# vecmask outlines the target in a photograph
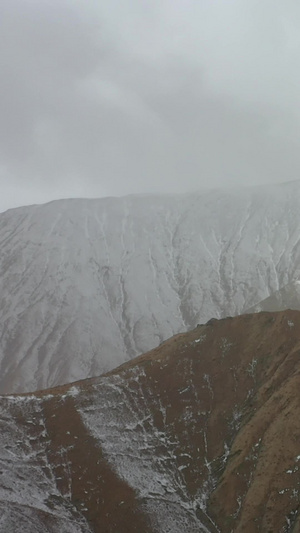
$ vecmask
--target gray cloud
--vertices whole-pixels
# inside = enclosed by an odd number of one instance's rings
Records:
[[[0,100],[0,182],[2,193],[0,209],[62,197],[120,195],[134,192],[181,191],[211,186],[284,181],[299,178],[299,88],[300,6],[294,1],[268,0],[261,2],[254,0],[155,0],[148,2],[140,0],[100,2],[77,0],[44,1],[26,0],[2,0],[0,8],[0,61],[1,73]]]

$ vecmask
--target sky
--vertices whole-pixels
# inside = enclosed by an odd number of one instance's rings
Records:
[[[186,192],[198,189],[300,180],[300,4],[298,0],[88,0],[0,0],[0,191],[0,211],[20,205],[45,202],[56,198],[117,196],[135,193]]]

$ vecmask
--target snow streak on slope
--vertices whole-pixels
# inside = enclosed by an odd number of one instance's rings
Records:
[[[32,390],[98,374],[156,346],[171,335],[214,317],[239,314],[300,275],[300,182],[287,185],[231,191],[215,191],[188,195],[131,197],[99,200],[63,200],[44,205],[15,209],[0,215],[0,392]]]
[[[109,380],[105,379],[94,386],[93,394],[89,398],[89,406],[79,410],[86,426],[101,445],[106,455],[120,477],[126,481],[134,490],[143,504],[143,508],[150,517],[154,531],[168,533],[180,533],[184,531],[191,533],[210,532],[196,517],[196,505],[188,493],[178,462],[188,456],[185,452],[179,453],[180,442],[170,435],[166,423],[166,407],[162,405],[160,398],[147,384],[147,377],[142,369],[136,368],[128,380],[118,376],[112,376]],[[157,425],[162,425],[160,430]]]

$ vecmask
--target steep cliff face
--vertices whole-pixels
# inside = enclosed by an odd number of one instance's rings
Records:
[[[278,186],[239,190],[206,192],[189,195],[131,197],[99,200],[68,200],[12,210],[0,215],[0,392],[35,390],[99,374],[115,367],[125,361],[156,346],[164,340],[211,318],[239,314],[300,275],[300,182]]]
[[[285,532],[299,530],[300,476],[300,403],[299,399],[300,371],[300,311],[287,311],[278,313],[262,313],[211,321],[187,333],[177,335],[150,352],[101,377],[30,395],[1,397],[0,436],[0,505],[2,509],[0,531],[13,532],[22,519],[25,532],[41,531],[47,525],[48,531],[111,532],[123,531],[168,532]]]

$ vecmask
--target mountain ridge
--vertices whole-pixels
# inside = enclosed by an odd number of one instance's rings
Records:
[[[299,464],[300,408],[299,398],[300,354],[300,311],[286,311],[274,313],[266,312],[210,321],[189,332],[177,335],[153,350],[102,376],[36,393],[0,397],[0,507],[2,511],[0,531],[13,533],[22,521],[24,533],[35,533],[46,528],[51,533],[59,530],[82,533],[142,531],[146,533],[197,533],[275,531],[286,533],[299,528],[300,480]]]

